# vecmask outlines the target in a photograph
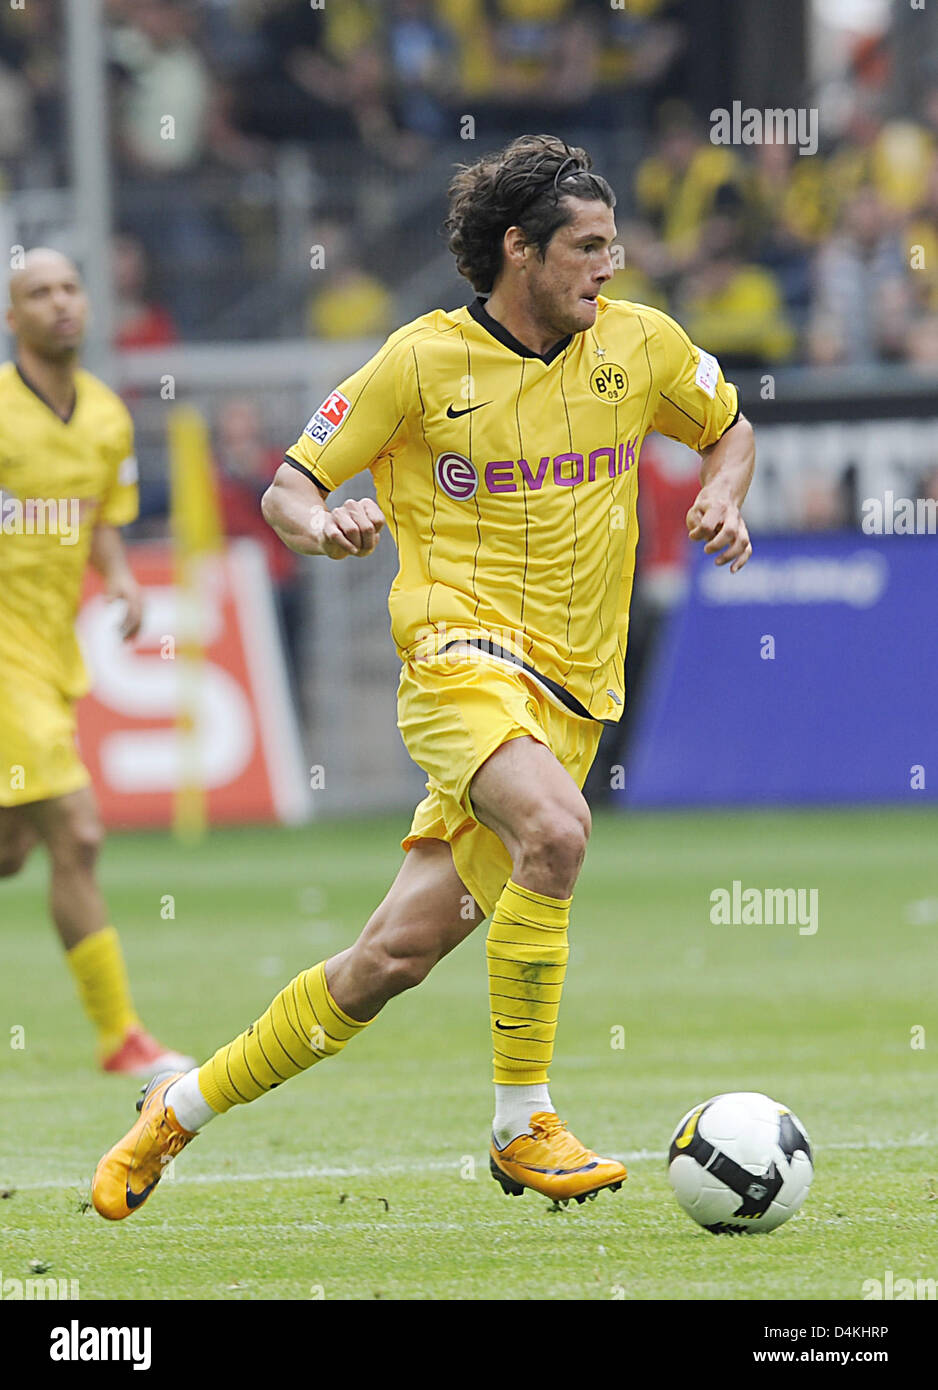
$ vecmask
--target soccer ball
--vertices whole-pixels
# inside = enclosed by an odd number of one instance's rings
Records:
[[[759,1093],[741,1092],[719,1095],[693,1108],[682,1118],[671,1139],[668,1156],[668,1177],[681,1207],[706,1230],[716,1234],[756,1233],[774,1230],[798,1210],[806,1198],[813,1176],[812,1154],[807,1134],[799,1120],[785,1107]]]

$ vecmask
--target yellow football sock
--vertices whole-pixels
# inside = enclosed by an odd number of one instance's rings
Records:
[[[325,961],[299,975],[277,995],[265,1013],[241,1035],[218,1050],[199,1070],[198,1086],[205,1099],[215,1112],[224,1113],[233,1105],[251,1101],[313,1065],[317,1061],[340,1052],[347,1042],[367,1025],[367,1021],[354,1020],[341,1010],[330,995],[325,976]]]
[[[497,1084],[546,1085],[569,949],[567,935],[571,899],[560,900],[539,894],[508,881],[496,905],[486,942],[494,1058],[494,1079]]]
[[[82,1006],[97,1030],[99,1050],[103,1058],[119,1048],[129,1028],[140,1023],[132,1002],[122,950],[117,932],[113,926],[108,926],[86,937],[66,953],[66,959],[75,977]]]

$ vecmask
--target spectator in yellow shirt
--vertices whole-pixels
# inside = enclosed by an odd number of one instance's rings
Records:
[[[705,342],[723,364],[733,368],[755,368],[785,362],[792,356],[796,340],[777,281],[767,268],[743,259],[737,231],[729,219],[713,218],[706,226],[703,242],[706,246],[715,243],[718,249],[686,278],[680,297],[680,312],[688,333],[695,342]]]
[[[392,326],[393,296],[383,282],[362,267],[353,253],[348,227],[340,221],[322,222],[312,230],[312,244],[322,248],[321,286],[311,299],[307,308],[307,327],[311,336],[333,340],[347,338],[387,336]]]
[[[712,145],[704,140],[690,112],[681,103],[669,103],[664,110],[656,152],[641,163],[636,173],[635,194],[640,212],[648,219],[664,243],[674,269],[685,270],[697,255],[704,225],[717,207],[721,190],[738,186],[742,173],[738,155],[725,147]]]

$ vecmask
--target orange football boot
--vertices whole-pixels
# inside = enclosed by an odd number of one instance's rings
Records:
[[[568,1130],[555,1112],[539,1112],[531,1117],[529,1133],[517,1137],[502,1149],[498,1149],[493,1140],[490,1150],[490,1171],[507,1195],[521,1195],[526,1186],[564,1205],[572,1198],[581,1203],[588,1198],[593,1199],[602,1188],[618,1189],[627,1176],[626,1167],[616,1160],[601,1157],[583,1146]]]
[[[127,1134],[100,1159],[92,1183],[92,1202],[99,1214],[109,1220],[119,1220],[128,1216],[145,1202],[164,1174],[167,1166],[196,1135],[180,1127],[172,1108],[165,1105],[165,1095],[169,1086],[184,1073],[178,1072],[157,1074],[144,1090],[142,1099],[136,1103],[141,1116]]]

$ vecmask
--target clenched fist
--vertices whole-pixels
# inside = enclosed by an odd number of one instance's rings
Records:
[[[381,529],[385,524],[385,519],[378,505],[370,497],[360,500],[349,500],[330,511],[323,507],[314,507],[311,518],[311,531],[320,554],[333,559],[342,559],[349,555],[362,557],[371,554],[376,547]]]
[[[704,552],[718,556],[714,562],[719,566],[731,563],[731,573],[737,572],[750,559],[752,548],[747,528],[737,504],[725,494],[704,485],[685,517],[689,536],[692,541],[705,541]]]

